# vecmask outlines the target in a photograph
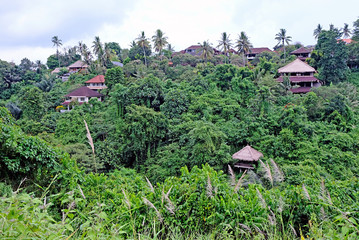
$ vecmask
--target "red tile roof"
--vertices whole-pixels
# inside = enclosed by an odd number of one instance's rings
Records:
[[[289,76],[290,82],[294,83],[305,82],[319,82],[319,80],[313,76]],[[283,76],[281,76],[276,80],[279,82],[283,82]]]
[[[293,54],[301,54],[306,53],[310,53],[314,50],[312,48],[300,47],[300,48],[295,50],[290,53]]]
[[[99,75],[85,82],[86,83],[104,83],[105,81],[104,75]]]
[[[101,97],[104,95],[96,91],[92,90],[89,88],[85,86],[83,86],[73,91],[66,95],[64,96],[67,97],[83,97],[81,96],[90,97]]]
[[[264,52],[272,52],[272,50],[268,49],[270,48],[264,47],[262,48],[250,48],[250,52],[246,53],[247,54],[258,54]]]
[[[354,42],[356,42],[351,39],[338,39],[337,41],[338,43],[342,41],[343,42],[346,44],[349,44]]]

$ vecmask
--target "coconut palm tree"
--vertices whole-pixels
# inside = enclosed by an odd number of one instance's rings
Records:
[[[145,64],[147,67],[146,53],[145,48],[149,48],[150,46],[149,42],[145,35],[145,34],[143,30],[137,39],[136,38],[137,42],[136,41],[137,45],[141,47],[143,51],[144,56]]]
[[[286,54],[285,43],[289,44],[289,42],[293,41],[291,40],[292,38],[291,36],[287,36],[286,33],[286,29],[280,29],[280,32],[275,35],[275,40],[279,41],[278,42],[277,46],[280,46],[278,45],[282,44],[284,52],[284,59],[286,58]]]
[[[316,29],[314,29],[313,35],[315,38],[316,40],[318,38],[323,29],[321,25],[319,24],[318,24]]]
[[[79,42],[79,45],[78,50],[81,56],[82,56],[82,60],[87,64],[90,65],[91,63],[92,56],[91,53],[90,49],[87,46],[87,45],[81,42]]]
[[[101,42],[99,37],[97,36],[96,36],[94,41],[93,42],[93,46],[92,46],[94,54],[97,55],[97,58],[100,65],[103,65],[102,59],[104,54],[103,45]]]
[[[110,44],[106,43],[105,44],[104,52],[102,56],[102,61],[105,65],[110,62],[112,58],[116,55],[114,51],[110,48]]]
[[[349,26],[346,22],[344,25],[344,28],[341,29],[341,33],[344,39],[345,38],[349,38],[351,34],[351,29],[349,29]]]
[[[239,54],[242,53],[243,55],[243,67],[245,64],[245,54],[250,52],[250,47],[251,49],[252,45],[250,42],[248,37],[244,31],[243,30],[240,34],[238,40],[237,38],[237,42],[236,46]]]
[[[221,47],[221,50],[224,52],[225,56],[225,62],[226,64],[226,60],[228,56],[228,53],[232,45],[230,38],[229,40],[230,35],[225,32],[223,32],[221,36],[221,39],[218,41],[219,43],[217,47],[219,47],[217,48]]]
[[[204,41],[203,43],[204,44],[198,43],[200,46],[201,47],[197,50],[200,52],[201,52],[201,53],[200,57],[205,60],[206,64],[208,62],[206,61],[212,57],[214,53],[214,49],[213,48],[207,39],[207,41]]]
[[[168,37],[164,36],[164,33],[159,29],[157,29],[155,35],[152,36],[152,40],[154,45],[155,51],[159,53],[160,58],[162,61],[162,50],[168,43],[167,41]]]
[[[52,37],[52,40],[53,46],[56,46],[57,50],[56,52],[58,61],[59,63],[59,68],[60,66],[59,52],[58,49],[61,45],[62,47],[62,40],[57,37],[59,36],[56,36]]]

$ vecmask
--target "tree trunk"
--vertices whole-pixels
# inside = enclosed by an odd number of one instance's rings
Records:
[[[144,56],[145,64],[147,67],[146,55],[144,46],[141,48],[143,48]]]

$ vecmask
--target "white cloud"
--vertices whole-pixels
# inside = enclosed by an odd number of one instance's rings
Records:
[[[222,32],[226,32],[231,35],[232,40],[236,39],[241,31],[245,31],[255,47],[273,47],[277,42],[273,39],[281,27],[287,30],[288,35],[292,36],[294,42],[298,41],[306,45],[315,43],[312,33],[318,23],[322,24],[326,29],[331,22],[337,27],[341,27],[346,23],[352,24],[358,17],[357,11],[359,4],[358,0],[347,0],[345,4],[332,0],[291,0],[255,0],[251,1],[241,0],[185,0],[179,1],[157,0],[137,0],[133,1],[117,0],[102,0],[101,2],[88,0],[65,0],[59,1],[35,0],[31,1],[23,0],[16,0],[1,7],[0,12],[0,59],[19,62],[23,57],[27,57],[34,61],[38,59],[44,60],[55,51],[52,47],[51,38],[56,35],[63,40],[64,46],[75,45],[80,41],[84,42],[90,47],[95,36],[99,36],[103,42],[115,41],[119,43],[121,47],[128,48],[130,43],[144,30],[149,39],[154,33],[156,29],[160,29],[168,36],[168,40],[176,50],[180,50],[208,39],[215,47]]]

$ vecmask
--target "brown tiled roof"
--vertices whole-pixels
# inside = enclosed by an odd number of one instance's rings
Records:
[[[290,82],[296,83],[303,82],[319,82],[319,80],[313,76],[289,76]],[[279,82],[283,82],[283,76],[281,76],[276,80]]]
[[[250,52],[245,53],[248,54],[258,54],[264,52],[272,52],[272,50],[268,49],[270,48],[264,47],[262,48],[250,48]]]
[[[191,49],[198,49],[202,47],[199,45],[193,45],[189,47],[184,50]]]
[[[88,65],[80,60],[77,61],[69,66],[68,68],[87,68],[88,66]]]
[[[290,89],[291,92],[296,93],[306,93],[311,91],[311,87],[300,87],[296,88]]]
[[[316,70],[312,67],[306,63],[300,60],[301,59],[297,59],[283,67],[279,68],[278,71],[280,73],[297,73],[312,72],[316,72]]]
[[[295,50],[290,53],[293,54],[301,54],[306,53],[310,53],[314,50],[312,48],[300,47],[300,48]]]
[[[234,159],[236,159],[246,161],[258,161],[260,157],[263,157],[263,154],[260,152],[256,150],[248,145],[247,146],[243,148],[239,151],[233,154],[232,157]]]
[[[86,83],[104,83],[105,81],[104,75],[99,75],[85,82]]]
[[[66,95],[64,96],[67,97],[79,97],[83,96],[90,97],[101,97],[104,95],[96,91],[92,90],[85,86],[83,86],[73,91]]]

